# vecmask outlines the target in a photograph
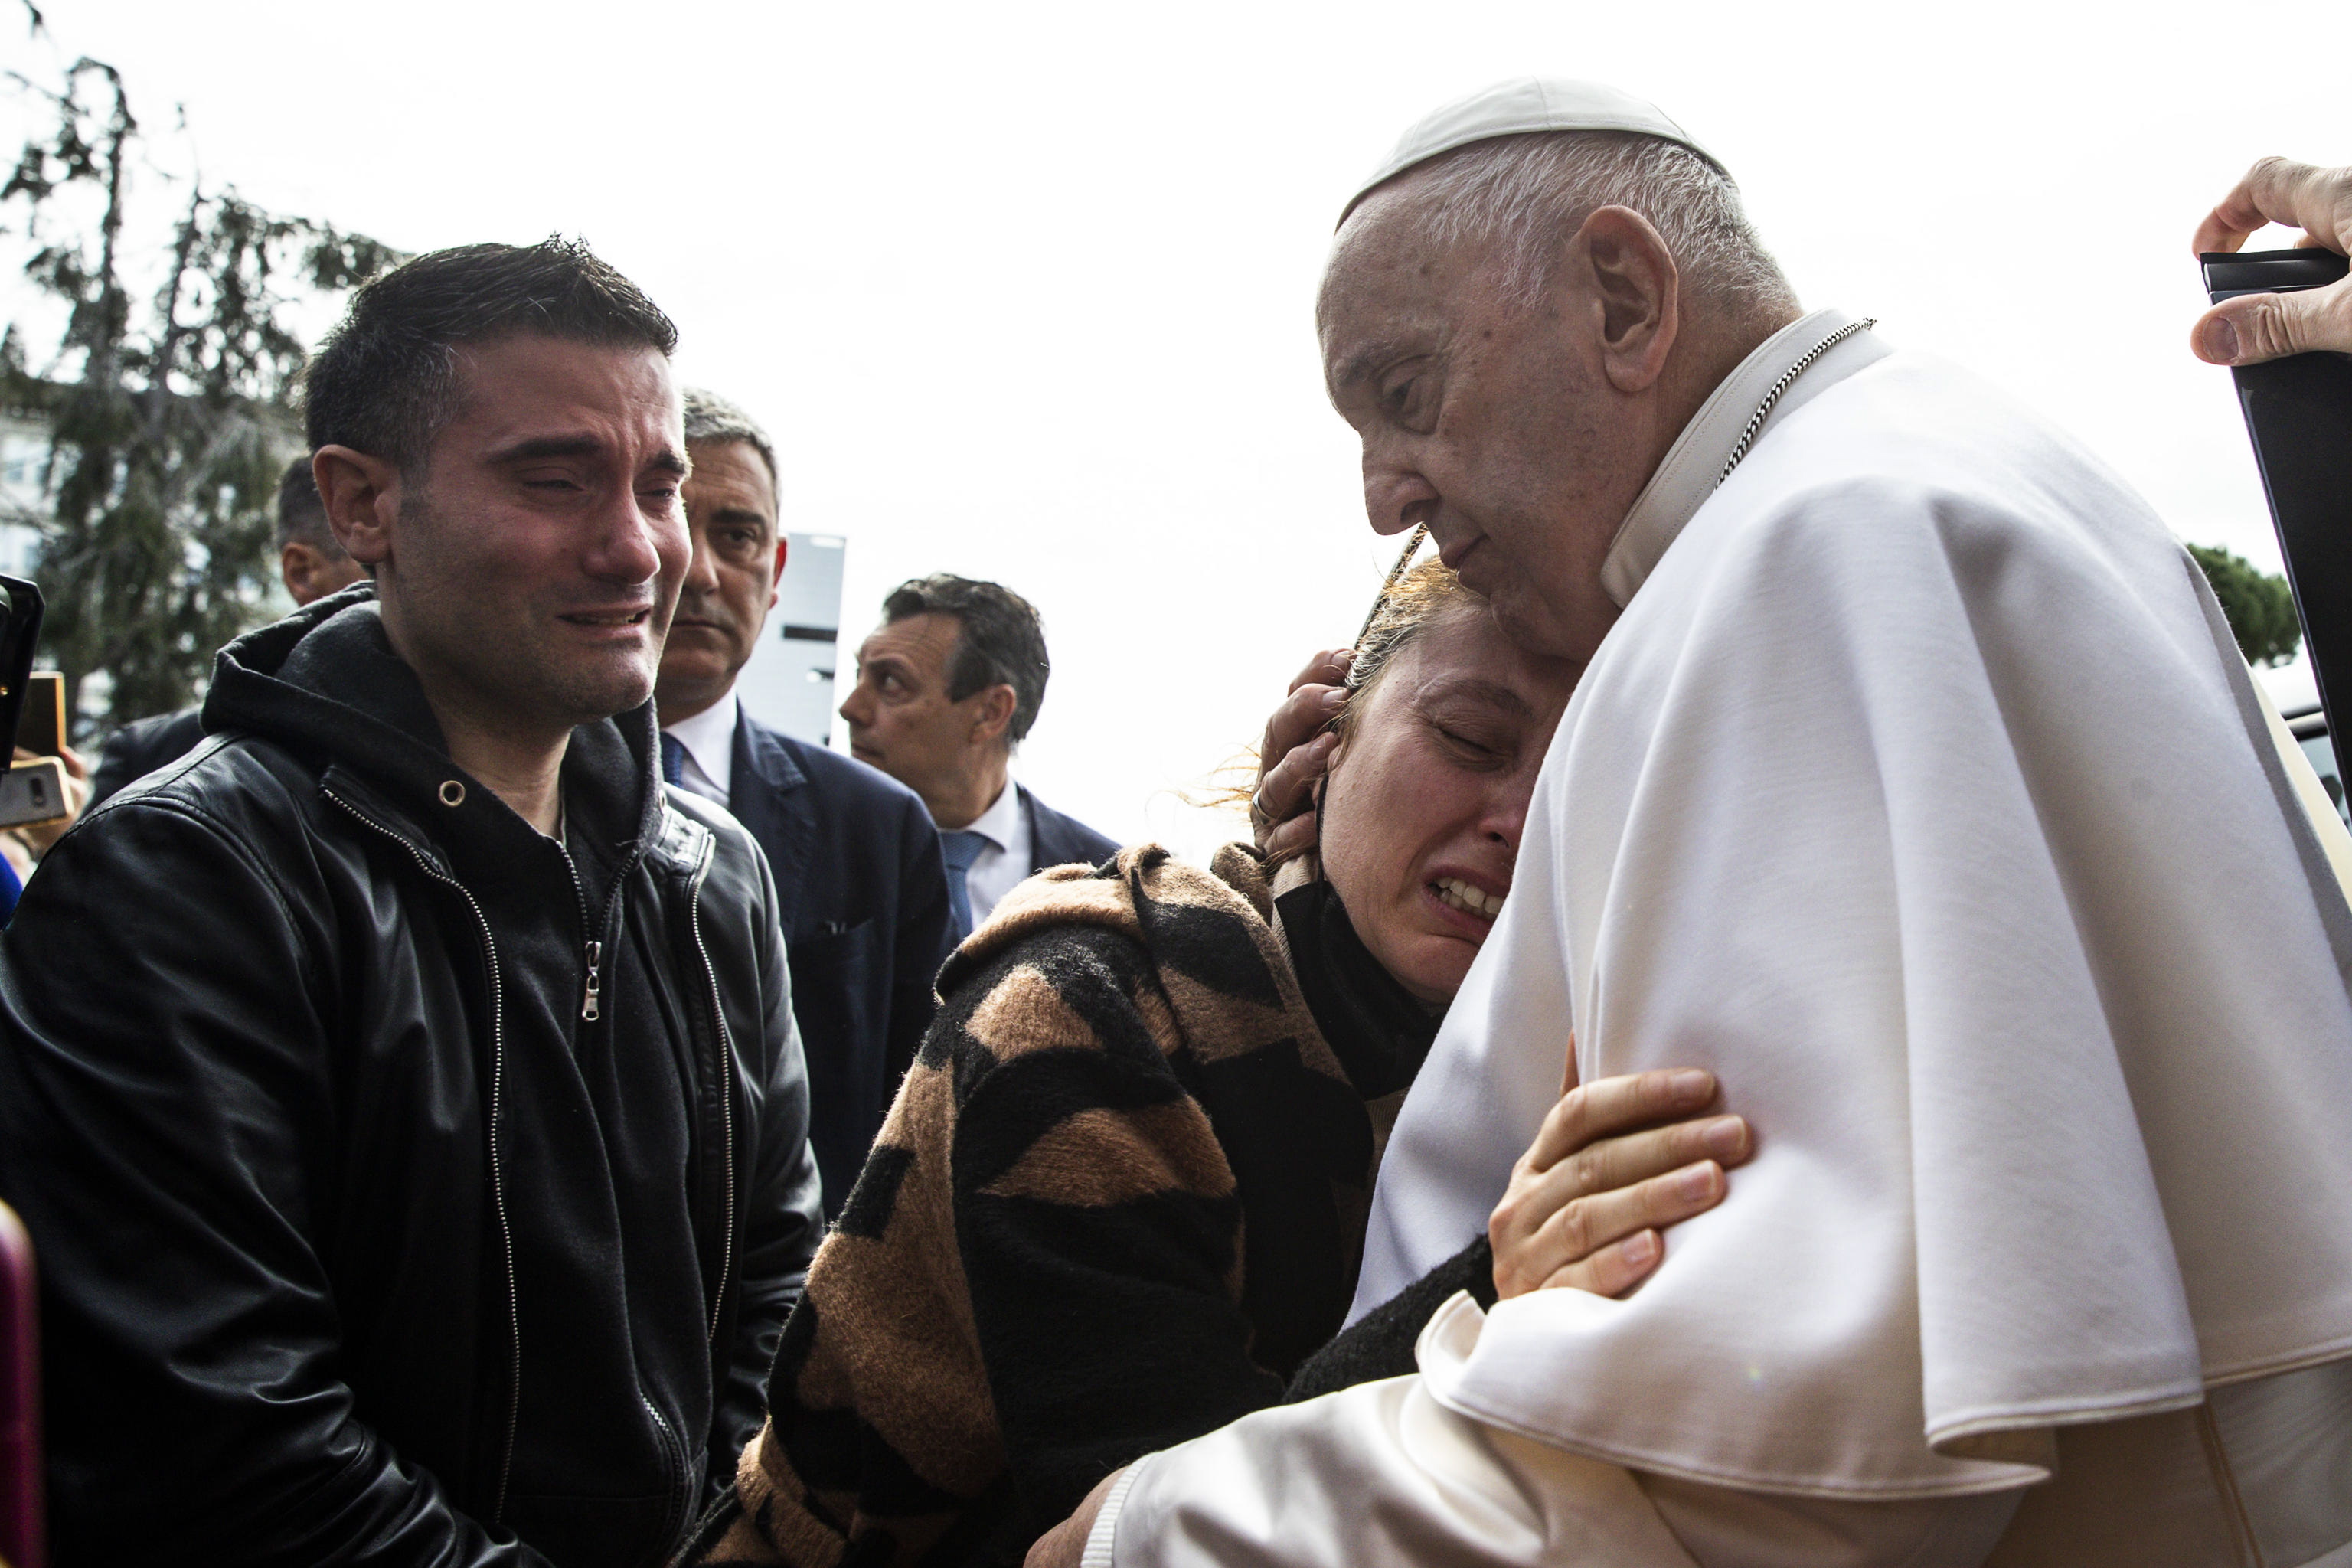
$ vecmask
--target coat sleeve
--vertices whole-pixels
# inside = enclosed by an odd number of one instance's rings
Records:
[[[318,1242],[331,1195],[320,1188],[340,1123],[327,1072],[326,973],[307,939],[326,919],[299,907],[229,830],[183,804],[148,797],[89,818],[50,854],[0,946],[0,1185],[34,1236],[42,1281],[51,1481],[59,1560],[524,1568],[545,1559],[457,1510],[435,1476],[405,1461],[361,1419],[339,1371],[341,1322]]]
[[[887,1081],[894,1089],[910,1067],[937,1009],[936,978],[951,947],[949,892],[937,832],[919,800],[907,800],[899,826],[900,887],[886,1047]]]
[[[1234,1176],[1205,1113],[1169,1067],[1168,1012],[1140,947],[1106,932],[1053,932],[1016,946],[993,968],[994,984],[966,987],[935,1026],[955,1053],[960,1104],[952,1144],[956,1233],[984,1365],[1029,1537],[1066,1515],[1101,1477],[1139,1455],[1279,1400],[1281,1381],[1250,1359],[1252,1329],[1236,1299],[1242,1235]]]
[[[777,910],[774,885],[763,855],[755,855],[761,902],[754,935],[763,1033],[762,1048],[743,1053],[748,1060],[761,1064],[756,1138],[746,1142],[754,1162],[740,1235],[740,1294],[736,1335],[714,1410],[709,1473],[714,1492],[733,1476],[735,1458],[759,1429],[765,1415],[765,1386],[783,1323],[799,1300],[824,1230],[820,1179],[809,1141],[810,1101],[803,1048],[791,998],[791,980]]]

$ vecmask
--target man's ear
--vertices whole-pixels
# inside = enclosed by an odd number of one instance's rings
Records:
[[[975,742],[992,742],[1005,737],[1017,707],[1017,697],[1013,687],[1009,684],[998,684],[973,695],[976,705],[971,738]]]
[[[364,566],[375,567],[391,558],[393,530],[402,504],[401,477],[396,464],[347,447],[328,445],[313,453],[313,474],[331,530],[348,554]]]
[[[1631,394],[1647,391],[1663,375],[1679,328],[1679,274],[1670,250],[1654,226],[1639,214],[1622,206],[1603,206],[1590,214],[1570,245],[1572,264],[1581,268],[1599,318],[1599,347],[1605,374],[1619,392]]]
[[[780,532],[777,541],[772,575],[770,606],[772,610],[780,596],[781,579],[785,569],[789,547],[789,537]]]

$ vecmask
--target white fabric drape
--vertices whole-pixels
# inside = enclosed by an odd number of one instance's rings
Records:
[[[1853,372],[1786,417],[1666,547],[1586,674],[1538,784],[1514,891],[1402,1114],[1384,1167],[1362,1297],[1376,1300],[1472,1237],[1553,1096],[1557,1066],[1539,1047],[1572,1020],[1583,1078],[1690,1063],[1716,1069],[1760,1140],[1721,1208],[1675,1231],[1664,1267],[1627,1301],[1549,1290],[1502,1304],[1434,1398],[1484,1423],[1651,1472],[1763,1490],[1828,1497],[1919,1497],[2012,1489],[2048,1476],[2058,1426],[2194,1406],[2209,1387],[2352,1354],[2352,917],[2269,743],[2260,704],[2194,566],[2142,503],[2074,446],[1957,371],[1900,353]]]

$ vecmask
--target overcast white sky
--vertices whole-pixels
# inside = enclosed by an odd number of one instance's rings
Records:
[[[2071,426],[2150,497],[2181,535],[2278,563],[2228,375],[2191,361],[2185,336],[2202,299],[2187,242],[2195,221],[2259,153],[2352,162],[2352,6],[2290,6],[2254,40],[2166,5],[615,5],[406,0],[401,5],[43,0],[58,47],[118,63],[152,128],[183,104],[209,175],[276,209],[323,217],[410,249],[577,232],[637,280],[681,323],[680,371],[744,403],[780,439],[788,527],[849,538],[845,626],[856,632],[898,580],[938,569],[1003,579],[1044,609],[1056,668],[1040,722],[1015,767],[1044,796],[1124,840],[1155,834],[1195,853],[1225,831],[1175,799],[1253,739],[1288,673],[1315,647],[1350,637],[1391,552],[1364,525],[1352,438],[1323,401],[1309,311],[1338,202],[1407,124],[1438,103],[1510,74],[1593,76],[1653,98],[1727,162],[1806,302],[1877,316],[1885,339],[1961,360]],[[12,22],[0,59],[37,64]],[[2273,689],[2307,698],[2308,679],[2284,671]]]

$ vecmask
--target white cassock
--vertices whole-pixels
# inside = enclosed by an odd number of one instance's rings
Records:
[[[1762,344],[1695,417],[1627,520],[1603,576],[1625,611],[1582,678],[1538,779],[1511,896],[1406,1103],[1381,1173],[1358,1309],[1380,1301],[1475,1237],[1555,1095],[1567,1025],[1583,1079],[1671,1065],[1711,1068],[1759,1139],[1720,1207],[1672,1231],[1661,1270],[1626,1300],[1552,1289],[1479,1310],[1457,1297],[1422,1337],[1421,1373],[1257,1415],[1130,1468],[1088,1542],[1089,1564],[1725,1564],[2352,1567],[2352,920],[2328,857],[2351,850],[2332,811],[2315,823],[2202,577],[2147,506],[2079,447],[1960,371],[1855,335],[1801,374],[1728,480],[1715,481],[1767,389],[1847,319],[1820,311]]]

